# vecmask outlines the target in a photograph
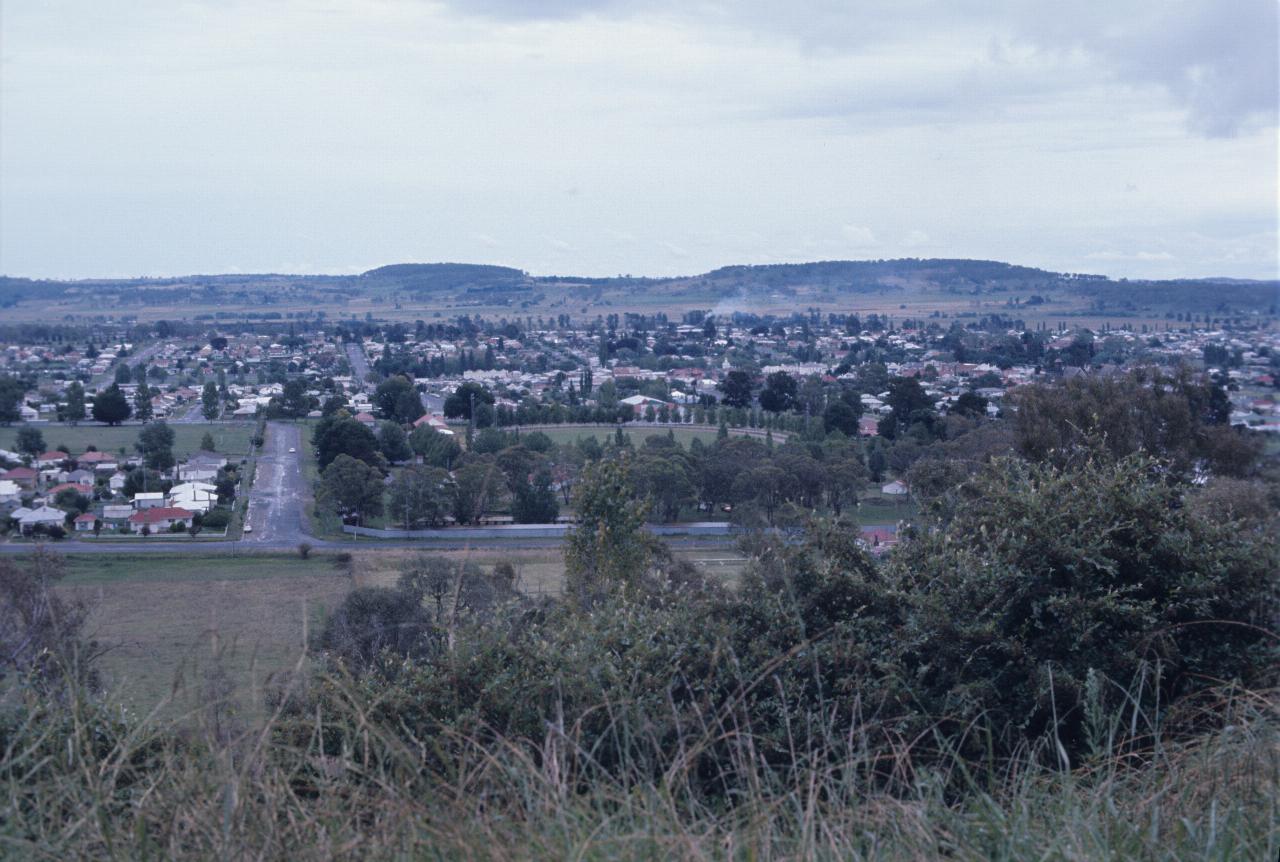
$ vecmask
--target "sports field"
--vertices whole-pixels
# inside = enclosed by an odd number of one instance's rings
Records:
[[[132,454],[141,426],[135,424],[109,427],[90,423],[77,425],[35,425],[42,434],[49,451],[63,444],[74,454],[82,454],[91,444],[100,451]],[[175,433],[174,456],[181,458],[200,449],[201,440],[206,432],[212,435],[217,451],[228,456],[248,455],[255,426],[250,423],[199,423],[195,424],[170,424]],[[18,427],[0,427],[0,448],[15,450]]]

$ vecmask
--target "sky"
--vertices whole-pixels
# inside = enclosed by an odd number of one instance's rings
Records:
[[[668,276],[733,264],[906,257],[969,257],[1124,277],[1280,277],[1277,0],[804,0],[741,2],[702,0],[352,0],[5,0],[0,6],[0,274],[47,278],[116,277],[226,272],[354,273],[388,263],[446,261],[503,264],[541,274]]]

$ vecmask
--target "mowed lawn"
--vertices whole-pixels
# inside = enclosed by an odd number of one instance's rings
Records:
[[[57,425],[37,425],[44,438],[47,448],[52,450],[63,444],[74,454],[82,454],[91,444],[100,451],[118,453],[123,449],[126,453],[133,454],[141,425],[128,425],[111,427],[89,424],[75,426]],[[248,455],[255,426],[250,423],[223,424],[219,423],[201,424],[170,424],[175,433],[174,456],[181,458],[200,449],[201,440],[206,432],[212,434],[217,452],[230,456]],[[0,448],[11,450],[16,448],[17,427],[0,427]]]
[[[695,437],[707,445],[715,442],[717,431],[692,429],[673,424],[668,426],[623,426],[623,433],[630,436],[633,445],[641,446],[646,438],[652,435],[667,436],[668,428],[673,432],[676,441],[687,448]],[[541,427],[534,429],[527,429],[521,433],[528,433],[533,430],[546,434],[556,444],[572,443],[581,438],[594,437],[602,443],[614,436],[613,427],[603,427],[597,428],[567,428]],[[742,431],[730,428],[729,432],[731,436]]]

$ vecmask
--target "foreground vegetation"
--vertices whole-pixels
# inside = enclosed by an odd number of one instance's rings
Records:
[[[1142,435],[1099,434],[1127,426],[1115,417],[1081,415],[1069,434],[1043,437],[1047,414],[1078,403],[1028,400],[1018,422],[1022,455],[940,463],[923,489],[920,521],[887,559],[874,559],[839,518],[812,517],[794,542],[768,530],[749,534],[742,547],[750,562],[732,590],[677,558],[643,529],[653,498],[632,493],[639,454],[623,448],[584,467],[573,502],[580,521],[565,546],[565,593],[557,598],[521,595],[514,566],[427,557],[406,558],[395,579],[353,588],[313,634],[293,673],[281,678],[262,719],[214,674],[198,682],[203,697],[183,716],[137,715],[94,692],[93,644],[82,635],[82,612],[43,589],[59,569],[42,556],[3,579],[14,612],[0,618],[8,684],[0,713],[0,839],[14,855],[320,858],[472,857],[962,859],[1272,859],[1280,848],[1280,736],[1274,483],[1250,450],[1219,460],[1247,478],[1203,480],[1204,451],[1161,443],[1171,458],[1150,458]],[[1125,421],[1161,423],[1160,413],[1135,410]]]

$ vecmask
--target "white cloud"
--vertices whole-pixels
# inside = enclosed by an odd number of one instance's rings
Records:
[[[917,249],[930,244],[930,236],[925,232],[914,228],[905,235],[900,244],[903,248],[910,249]]]
[[[844,224],[840,230],[846,245],[859,249],[873,248],[880,244],[874,233],[869,227],[850,224]]]

